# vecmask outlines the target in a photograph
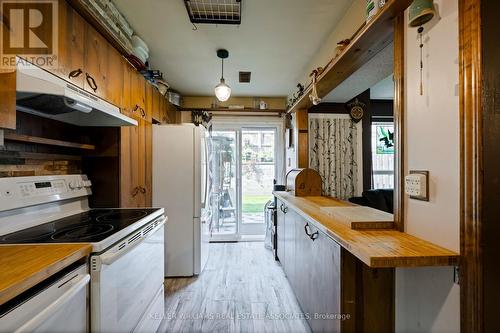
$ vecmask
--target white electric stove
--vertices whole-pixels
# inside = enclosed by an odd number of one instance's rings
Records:
[[[164,225],[167,219],[162,208],[110,209],[91,209],[88,205],[88,197],[91,193],[91,183],[85,175],[52,176],[0,178],[0,244],[80,243],[92,244],[93,252],[90,258],[90,274],[91,278],[90,299],[90,323],[91,331],[102,332],[154,332],[158,328],[164,309],[163,287],[164,271]]]

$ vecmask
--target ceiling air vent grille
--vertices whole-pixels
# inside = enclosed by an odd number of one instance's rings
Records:
[[[192,23],[224,24],[232,24],[239,25],[241,22],[241,0],[184,0],[188,14]]]
[[[241,71],[239,73],[239,82],[242,83],[249,83],[251,79],[251,72],[247,72]]]

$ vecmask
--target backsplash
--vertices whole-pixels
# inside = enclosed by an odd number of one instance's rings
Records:
[[[0,177],[16,177],[29,176],[50,175],[73,174],[77,174],[81,173],[81,158],[77,157],[52,156],[49,154],[43,159],[38,156],[43,154],[12,151],[0,151]]]
[[[5,137],[4,146],[0,146],[0,177],[14,177],[48,175],[74,174],[78,174],[82,172],[82,150],[74,147],[67,147],[31,142],[25,142],[7,139],[8,134],[13,134],[39,138],[45,138],[53,140],[66,140],[70,142],[84,142],[89,140],[86,136],[82,135],[81,128],[24,113],[17,112],[17,131],[5,130]]]

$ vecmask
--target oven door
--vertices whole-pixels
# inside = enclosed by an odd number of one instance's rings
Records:
[[[10,332],[23,333],[27,332],[48,333],[83,333],[88,331],[88,285],[90,280],[90,276],[87,272],[87,266],[83,265],[49,284],[46,281],[47,286],[41,286],[39,291],[27,292],[33,294],[26,299],[20,299],[12,309],[7,309],[5,313],[0,313],[0,332]]]
[[[132,332],[137,327],[150,327],[154,332],[160,323],[160,319],[163,314],[147,313],[152,307],[158,310],[159,306],[151,306],[161,301],[161,308],[163,308],[163,295],[158,299],[159,290],[163,288],[164,274],[164,225],[166,218],[162,217],[139,230],[116,244],[105,252],[91,257],[91,327],[93,332]],[[156,321],[148,323],[144,321]]]

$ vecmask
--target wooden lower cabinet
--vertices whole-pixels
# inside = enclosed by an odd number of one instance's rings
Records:
[[[282,201],[278,200],[278,231],[278,256],[288,280],[313,332],[394,332],[394,269],[371,269],[343,248],[334,240],[316,226],[291,209]]]
[[[120,207],[150,207],[152,204],[152,176],[151,172],[152,168],[152,124],[143,119],[137,118],[138,126],[129,126],[121,128],[120,149]]]

